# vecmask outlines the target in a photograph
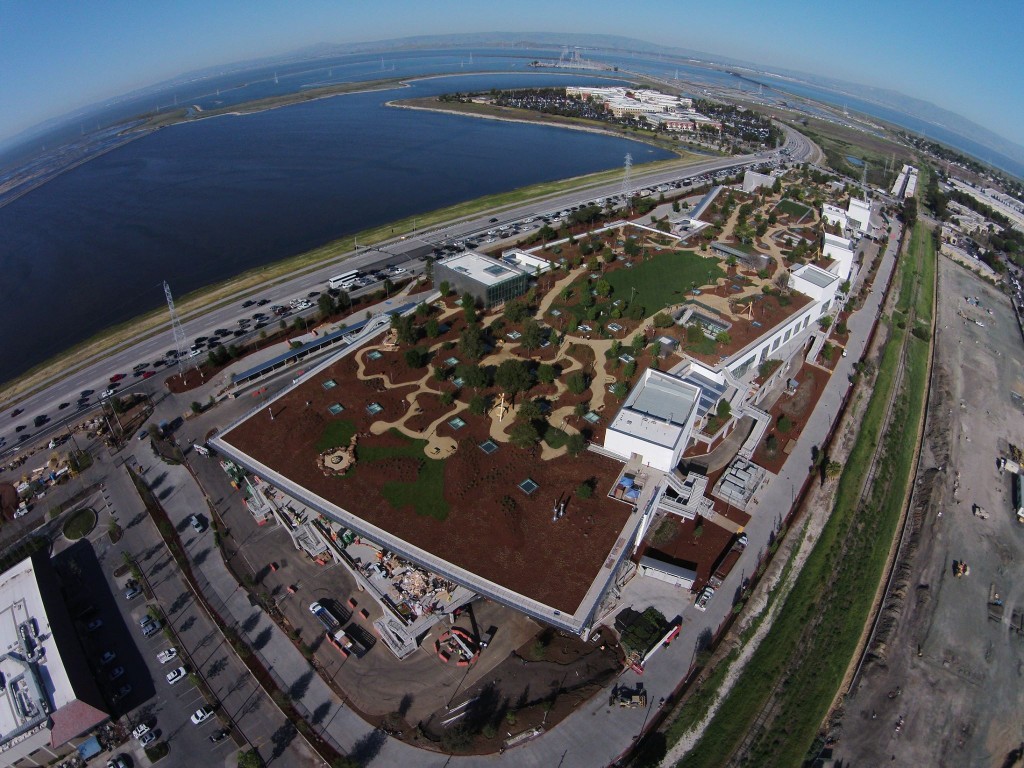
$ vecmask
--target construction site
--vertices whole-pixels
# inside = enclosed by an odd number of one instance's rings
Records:
[[[1021,765],[1023,736],[1019,715],[1024,703],[1020,679],[1024,666],[1024,582],[1019,565],[1024,559],[1024,524],[1018,518],[1014,488],[1020,484],[1019,445],[1024,444],[1024,372],[1021,328],[1006,296],[949,259],[940,259],[935,361],[929,397],[926,430],[908,521],[879,617],[865,655],[830,735],[837,740],[834,765]]]

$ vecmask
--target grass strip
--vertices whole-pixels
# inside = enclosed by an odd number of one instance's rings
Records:
[[[912,338],[908,340],[903,386],[893,405],[894,410],[882,442],[874,480],[865,502],[861,504],[861,492],[887,412],[906,332],[892,327],[858,437],[840,478],[835,507],[769,634],[765,637],[695,748],[677,765],[690,768],[724,765],[733,755],[774,693],[778,706],[770,731],[755,734],[748,757],[753,765],[799,766],[807,756],[856,647],[884,569],[911,478],[918,431],[904,426],[919,423],[926,397],[929,343]],[[922,271],[933,275],[934,265],[922,267],[914,257],[901,260],[900,301],[916,307],[915,279]],[[921,254],[926,261],[930,254],[926,247]]]

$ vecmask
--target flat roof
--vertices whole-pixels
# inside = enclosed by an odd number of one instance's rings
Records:
[[[0,691],[0,746],[15,743],[48,726],[49,714],[75,701],[76,695],[64,665],[46,610],[32,559],[28,558],[0,574],[0,668],[5,684]]]
[[[808,282],[820,288],[827,288],[840,278],[836,274],[823,270],[812,264],[806,264],[801,267],[793,271],[792,275]]]
[[[853,250],[852,242],[849,239],[828,233],[825,233],[824,237],[826,245],[832,245],[847,250]]]
[[[465,275],[482,284],[490,286],[500,283],[512,278],[527,274],[521,269],[504,261],[498,260],[472,251],[468,251],[442,260],[438,264]]]
[[[644,415],[677,425],[682,426],[688,422],[690,413],[695,406],[701,393],[699,388],[676,376],[647,368],[644,375],[628,396],[623,407]]]
[[[552,500],[588,476],[613,478],[619,462],[593,454],[533,462],[528,454],[502,444],[496,452],[456,449],[436,465],[415,427],[407,427],[404,434],[387,428],[406,421],[408,390],[400,387],[376,391],[358,378],[361,339],[311,369],[302,379],[232,423],[209,442],[219,452],[312,509],[433,572],[548,623],[579,633],[586,625],[629,547],[643,514],[601,494],[569,504],[567,519],[552,521]],[[317,466],[318,441],[333,418],[326,409],[332,401],[346,405],[341,418],[351,421],[365,455],[345,477],[328,476]],[[421,479],[428,470],[440,485],[437,491],[447,506],[444,520],[417,511],[407,498],[391,498],[391,488],[402,489]],[[467,424],[459,430],[457,447],[478,445],[490,437],[490,420],[461,413]],[[437,431],[448,435],[451,415],[423,400],[426,421],[440,419]],[[538,492],[527,496],[515,487],[528,476],[539,484]],[[382,413],[370,416],[364,406],[371,400],[384,404]],[[510,515],[501,504],[503,498],[514,500],[516,514]],[[459,338],[457,325],[437,341]],[[330,377],[336,386],[326,391],[321,383]],[[381,459],[372,459],[372,451],[380,449]],[[419,462],[428,455],[426,470]]]

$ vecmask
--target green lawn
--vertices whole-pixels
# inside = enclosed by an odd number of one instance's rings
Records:
[[[686,299],[694,284],[700,287],[709,285],[711,281],[725,276],[725,272],[719,267],[720,259],[713,257],[702,257],[691,251],[670,251],[657,254],[629,269],[619,269],[607,275],[606,279],[613,289],[612,298],[620,298],[630,302],[634,287],[636,289],[635,300],[646,308],[646,314],[651,315],[667,306],[680,303]]]
[[[804,205],[791,199],[786,198],[781,200],[774,208],[778,213],[788,215],[798,222],[811,213],[811,209]]]
[[[330,422],[326,427],[316,445],[317,452],[320,453],[335,448],[348,446],[356,430],[355,424],[351,420],[343,419]]]
[[[392,429],[391,434],[401,437],[405,443],[401,446],[360,446],[357,450],[359,463],[371,463],[397,457],[406,457],[418,460],[418,473],[415,482],[385,482],[380,489],[382,494],[395,511],[411,507],[416,513],[444,521],[447,517],[450,507],[443,497],[445,460],[428,459],[423,451],[428,441],[409,438]]]
[[[63,530],[64,537],[71,541],[83,538],[96,526],[97,519],[96,513],[90,508],[85,508],[76,512],[64,523]]]

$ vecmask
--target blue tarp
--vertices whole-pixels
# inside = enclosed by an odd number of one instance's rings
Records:
[[[96,737],[91,737],[76,748],[80,756],[84,760],[88,760],[99,754],[103,751],[101,745]]]

